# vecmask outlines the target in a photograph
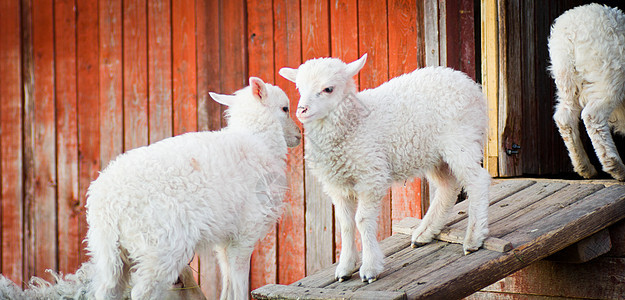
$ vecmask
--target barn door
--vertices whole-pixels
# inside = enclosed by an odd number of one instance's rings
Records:
[[[515,176],[537,176],[556,175],[561,176],[572,171],[566,150],[552,118],[555,104],[555,86],[548,72],[549,61],[547,43],[550,27],[554,19],[567,9],[575,6],[569,1],[555,0],[538,3],[532,0],[482,0],[482,75],[483,89],[488,98],[490,127],[485,156],[485,164],[492,176],[506,177]]]

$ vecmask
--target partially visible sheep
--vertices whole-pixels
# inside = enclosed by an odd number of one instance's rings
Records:
[[[416,247],[428,243],[440,232],[462,186],[467,190],[469,205],[469,219],[464,245],[465,253],[476,251],[482,244],[488,233],[487,225],[488,191],[491,179],[489,173],[480,166],[487,129],[487,116],[486,101],[478,84],[463,73],[442,67],[427,67],[395,78],[377,88],[357,93],[353,78],[366,62],[366,55],[348,65],[336,58],[322,58],[309,60],[297,69],[282,68],[279,74],[296,84],[301,95],[296,115],[303,124],[306,133],[305,156],[307,165],[320,180],[333,201],[341,227],[342,249],[335,276],[340,281],[350,278],[356,266],[357,254],[354,235],[356,225],[361,234],[363,254],[360,276],[363,281],[373,282],[383,270],[383,254],[376,239],[377,221],[381,200],[393,182],[400,182],[413,177],[425,175],[436,188],[434,199],[421,225],[412,233],[412,245]]]
[[[551,65],[550,69],[557,88],[557,103],[554,118],[567,148],[575,171],[586,179],[594,176],[598,173],[590,162],[582,144],[578,127],[581,116],[593,146],[605,172],[620,181],[625,180],[625,167],[614,144],[610,131],[612,129],[619,134],[625,134],[625,107],[624,103],[625,91],[625,16],[621,10],[597,4],[588,4],[568,10],[554,21],[548,42]]]
[[[132,286],[131,299],[160,299],[168,287],[175,282],[183,268],[196,252],[215,249],[223,276],[222,299],[245,299],[249,297],[248,289],[250,258],[256,242],[266,234],[280,215],[286,184],[285,172],[287,148],[299,145],[300,131],[288,115],[288,98],[282,90],[252,76],[249,86],[231,95],[210,94],[215,101],[228,106],[228,126],[219,132],[194,132],[166,139],[145,147],[134,149],[116,158],[89,187],[86,208],[89,227],[86,239],[95,269],[93,281],[95,299],[112,299],[121,297],[127,285]]]

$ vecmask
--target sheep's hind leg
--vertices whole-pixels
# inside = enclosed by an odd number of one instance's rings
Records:
[[[341,282],[350,279],[352,274],[356,268],[356,262],[358,254],[355,239],[356,226],[355,221],[356,201],[355,200],[346,196],[344,197],[334,197],[335,212],[339,222],[341,233],[341,238],[342,246],[338,265],[335,272],[335,279]]]
[[[357,209],[355,218],[357,227],[361,234],[362,246],[362,264],[359,272],[362,281],[370,283],[378,279],[379,274],[383,271],[384,265],[384,255],[380,248],[377,239],[377,219],[379,214],[382,195],[362,193],[359,196]]]
[[[559,103],[554,114],[554,119],[568,151],[569,156],[574,167],[574,171],[584,178],[591,178],[597,175],[597,172],[595,168],[591,163],[581,141],[579,129],[578,130],[580,112],[580,108],[573,108],[563,103]],[[574,100],[566,100],[570,102]]]
[[[465,238],[463,242],[464,255],[477,251],[482,245],[488,234],[488,210],[489,204],[488,193],[491,180],[490,174],[479,165],[475,165],[468,173],[469,176],[464,178],[463,183],[467,192],[469,204],[468,215],[468,221]]]
[[[605,172],[609,173],[612,177],[620,181],[625,181],[625,167],[618,153],[611,135],[608,123],[608,119],[614,108],[609,106],[610,103],[617,102],[610,99],[601,99],[595,98],[589,100],[587,104],[582,111],[582,117],[593,146]]]
[[[221,295],[222,299],[249,299],[249,281],[250,261],[252,253],[254,249],[254,244],[249,245],[231,245],[227,247],[225,252],[229,266],[229,276],[231,283],[231,287],[226,295]]]
[[[436,188],[434,198],[428,210],[421,223],[413,232],[411,246],[414,248],[425,245],[432,241],[435,236],[438,235],[444,226],[449,212],[455,203],[460,187],[456,179],[451,173],[447,164],[443,163],[427,174],[427,178]]]

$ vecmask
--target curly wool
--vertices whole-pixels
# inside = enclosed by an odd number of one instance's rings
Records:
[[[604,170],[618,180],[625,180],[625,169],[612,140],[609,130],[611,129],[620,134],[625,134],[625,106],[623,102],[625,93],[625,15],[621,10],[597,4],[588,4],[568,10],[554,21],[548,42],[551,65],[550,70],[557,87],[557,103],[554,118],[566,145],[575,170],[580,175],[587,178],[595,176],[597,172],[590,162],[581,142],[578,127],[581,116]]]
[[[378,87],[357,93],[353,78],[364,65],[366,54],[357,61],[347,64],[335,58],[322,58],[309,60],[297,69],[283,68],[279,74],[296,83],[301,95],[297,114],[306,132],[305,155],[307,165],[321,182],[334,203],[341,228],[342,249],[335,275],[339,281],[350,278],[357,259],[354,233],[356,225],[361,234],[363,254],[360,276],[363,281],[373,282],[383,270],[383,256],[376,239],[377,221],[381,200],[393,182],[402,182],[413,177],[426,175],[437,188],[431,207],[420,226],[413,234],[413,243],[418,244],[428,243],[442,228],[461,186],[466,187],[470,202],[469,221],[464,247],[466,252],[478,250],[488,232],[487,221],[489,174],[481,166],[487,127],[486,101],[479,85],[463,73],[442,67],[428,67],[394,78]]]
[[[288,106],[288,97],[278,88],[251,77],[250,82],[258,90],[248,87],[231,96],[211,94],[219,103],[228,105],[229,126],[217,132],[194,132],[166,139],[151,145],[131,150],[117,157],[88,188],[87,219],[90,226],[87,235],[88,249],[95,265],[94,290],[96,300],[119,297],[127,285],[132,285],[132,299],[155,299],[163,296],[163,291],[175,281],[183,267],[192,259],[194,252],[209,251],[213,248],[217,251],[224,283],[222,299],[246,299],[249,272],[249,260],[255,243],[266,234],[280,215],[286,183],[285,177],[287,142],[295,135],[299,140],[299,131],[282,107]]]

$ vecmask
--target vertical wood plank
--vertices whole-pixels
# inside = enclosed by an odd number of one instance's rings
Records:
[[[366,66],[360,71],[360,89],[374,88],[388,80],[389,60],[388,46],[387,7],[385,2],[358,2],[358,21],[359,49],[360,55],[368,52],[367,62]],[[391,199],[389,190],[386,197],[382,201],[382,206],[379,217],[378,239],[383,239],[391,235],[392,226],[391,221]]]
[[[197,83],[198,105],[198,130],[216,130],[221,128],[221,116],[222,112],[220,104],[211,99],[208,92],[221,92],[219,73],[220,69],[220,44],[217,42],[220,40],[219,25],[220,20],[219,11],[219,0],[196,0],[196,22],[197,38],[196,42],[197,52]]]
[[[172,9],[173,55],[173,90],[174,94],[173,109],[173,125],[174,135],[178,135],[183,133],[197,130],[197,103],[196,60],[195,17],[194,0],[174,0]]]
[[[463,36],[461,34],[461,25],[460,21],[461,11],[461,0],[446,0],[444,4],[446,9],[440,13],[440,18],[444,19],[445,29],[441,28],[440,39],[445,41],[446,57],[446,66],[457,70],[461,70],[462,63],[461,60]]]
[[[55,38],[56,96],[56,123],[57,131],[56,136],[57,158],[57,193],[59,260],[59,270],[67,274],[72,272],[75,267],[80,261],[81,244],[82,238],[79,232],[79,218],[80,212],[79,208],[78,173],[78,142],[76,68],[76,18],[74,8],[75,4],[74,0],[55,1]]]
[[[248,20],[247,24],[248,68],[250,76],[256,76],[267,82],[274,83],[274,59],[273,12],[272,1],[252,0],[247,0],[247,14]],[[256,245],[251,261],[250,288],[252,290],[270,283],[277,283],[277,238],[276,225],[273,229],[262,239]]]
[[[97,72],[99,63],[98,42],[94,37],[99,35],[98,30],[98,3],[94,1],[82,1],[76,4],[77,14],[77,44],[76,48],[77,58],[77,96],[78,130],[79,186],[80,204],[78,208],[80,211],[78,224],[80,240],[86,238],[87,226],[85,209],[87,189],[91,182],[96,179],[100,168],[100,151],[99,88],[99,73]],[[88,256],[84,248],[80,246],[80,262],[88,260]]]
[[[21,61],[23,93],[22,106],[22,132],[23,158],[22,167],[24,176],[21,180],[24,188],[23,192],[24,226],[24,264],[25,269],[24,280],[36,274],[37,270],[36,231],[36,202],[34,198],[34,159],[33,138],[34,108],[35,68],[33,44],[33,2],[29,0],[21,1]]]
[[[537,106],[535,75],[536,60],[535,51],[537,44],[535,30],[535,1],[522,1],[522,10],[523,14],[522,19],[522,43],[521,48],[523,52],[522,62],[523,68],[522,88],[523,92],[522,97],[524,101],[522,115],[523,113],[523,139],[521,145],[521,150],[522,172],[525,174],[538,174],[539,169],[538,152],[537,138],[539,130],[538,121],[536,117],[538,115]]]
[[[245,10],[246,6],[245,0],[234,0],[230,1],[221,1],[219,10],[220,14],[220,65],[221,93],[232,93],[242,88],[247,85],[247,74],[246,33],[247,29],[246,24]]]
[[[482,0],[481,5],[482,59],[482,79],[483,91],[487,98],[489,118],[489,128],[485,154],[484,166],[489,171],[490,175],[494,177],[498,176],[498,151],[499,147],[498,134],[498,95],[499,91],[498,42],[498,25],[497,20],[498,8],[498,4],[497,0]]]
[[[220,22],[221,18],[219,0],[196,0],[197,56],[198,130],[218,130],[221,126],[222,112],[221,105],[211,99],[208,94],[210,91],[221,92],[220,63]],[[220,297],[221,279],[215,256],[211,249],[207,252],[198,254],[200,259],[199,274],[199,282],[203,292],[207,299],[217,299]]]
[[[285,197],[285,210],[278,224],[278,284],[290,284],[306,276],[305,237],[305,224],[304,213],[305,209],[304,192],[304,175],[303,144],[289,150],[287,161],[287,175],[289,188]],[[301,127],[295,116],[296,107],[299,100],[299,95],[293,83],[278,75],[279,69],[284,66],[297,67],[301,61],[300,3],[296,1],[282,0],[275,0],[273,9],[274,15],[274,72],[275,83],[282,88],[290,99],[290,107],[291,117]]]
[[[305,183],[306,219],[306,270],[307,276],[333,263],[333,237],[334,229],[331,199],[323,191],[320,182],[313,176],[309,170],[305,169],[304,178]],[[302,61],[317,57],[326,57],[330,55],[329,3],[324,1],[302,0],[301,5]]]
[[[476,68],[477,64],[476,57],[475,31],[474,10],[474,0],[460,0],[459,22],[460,40],[460,70],[464,72],[474,80],[477,80],[476,75]]]
[[[417,2],[423,3],[422,1],[412,0],[388,0],[388,36],[389,60],[388,64],[389,74],[389,78],[397,77],[402,74],[411,72],[420,66],[419,61],[419,43],[423,44],[423,40],[419,41],[418,31],[417,27],[423,28],[423,19],[418,19],[418,13]],[[414,179],[409,181],[394,184],[391,189],[392,196],[391,217],[391,222],[397,222],[406,217],[421,217],[421,179]]]
[[[440,66],[439,36],[439,22],[438,18],[439,14],[438,9],[439,9],[437,0],[424,0],[424,21],[425,43],[425,60],[426,66]]]
[[[358,4],[356,0],[337,0],[330,3],[330,22],[331,56],[338,58],[347,63],[357,60],[359,57],[358,46],[358,30],[358,15],[354,12],[358,12]],[[335,222],[334,235],[335,246],[334,253],[335,261],[339,258],[342,245],[340,223],[335,215],[334,224]],[[356,243],[360,248],[360,236],[356,233]],[[354,79],[358,83],[359,74]]]
[[[57,269],[56,210],[56,195],[55,183],[56,179],[55,148],[54,73],[54,35],[53,2],[37,0],[33,2],[32,13],[32,32],[32,53],[33,79],[26,79],[33,84],[33,95],[25,98],[24,105],[25,111],[24,129],[26,166],[26,193],[27,201],[35,207],[29,207],[29,224],[32,243],[29,242],[30,251],[35,260],[34,275],[50,280],[52,276],[44,271],[48,269]]]
[[[173,75],[173,134],[177,135],[193,131],[197,131],[197,113],[196,48],[195,1],[191,0],[175,0],[172,4],[171,12],[173,21],[171,26],[173,45],[172,53]],[[191,263],[191,267],[194,269],[199,269],[199,260],[196,256]]]
[[[499,130],[500,134],[499,138],[501,145],[499,152],[499,176],[517,176],[522,175],[521,164],[521,154],[516,154],[508,155],[505,150],[512,149],[514,145],[521,145],[522,131],[522,113],[523,109],[521,93],[522,90],[520,76],[522,71],[520,59],[521,58],[520,29],[521,18],[520,3],[518,0],[508,0],[505,5],[500,6],[500,17],[499,37],[501,42],[500,51],[500,85],[499,112],[506,115],[499,118]]]
[[[24,268],[22,261],[24,248],[23,239],[23,210],[22,206],[23,188],[21,179],[23,175],[22,160],[22,91],[20,50],[20,21],[20,2],[16,0],[0,1],[0,133],[0,173],[1,181],[0,190],[2,213],[2,240],[1,271],[4,276],[21,285]]]
[[[171,18],[172,10],[171,1],[161,0],[148,1],[148,98],[149,114],[148,118],[149,130],[149,143],[153,143],[168,137],[172,136],[172,24],[175,28],[177,23],[172,23]]]
[[[147,65],[147,31],[146,0],[131,0],[123,2],[123,73],[124,97],[123,102],[124,122],[124,151],[148,144],[148,131],[147,74],[148,70]]]
[[[122,39],[122,0],[113,0],[109,1],[102,1],[99,5],[99,39],[100,47],[99,51],[100,105],[100,119],[103,120],[100,127],[101,141],[100,149],[101,159],[101,167],[106,167],[111,159],[122,153],[124,140],[123,129],[123,92]]]

